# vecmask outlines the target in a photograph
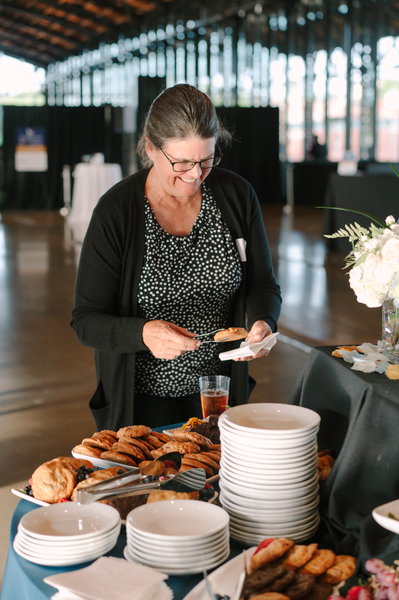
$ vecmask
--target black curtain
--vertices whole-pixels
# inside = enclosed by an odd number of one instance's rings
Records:
[[[221,107],[216,109],[222,121],[234,134],[234,140],[231,148],[223,151],[223,158],[220,166],[233,171],[245,178],[254,188],[261,203],[274,204],[282,204],[282,197],[279,152],[279,109],[272,107],[249,108],[235,107]]]
[[[108,106],[104,107],[24,107],[4,106],[4,141],[3,145],[4,177],[2,185],[3,197],[2,209],[51,209],[60,208],[63,204],[62,181],[61,175],[63,165],[74,165],[82,161],[82,155],[104,152],[106,162],[121,163],[122,144],[121,139],[121,131],[118,125],[119,118],[118,111]],[[15,172],[14,159],[16,139],[16,131],[18,127],[44,127],[46,131],[48,156],[48,170],[44,172]]]

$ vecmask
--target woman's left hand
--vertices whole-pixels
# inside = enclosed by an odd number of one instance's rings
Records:
[[[264,321],[256,321],[249,332],[247,337],[244,341],[249,341],[252,343],[257,343],[262,341],[266,337],[272,333],[270,326]],[[256,359],[265,356],[269,355],[269,350],[263,349],[256,354],[257,355],[233,359],[236,361],[248,361]]]

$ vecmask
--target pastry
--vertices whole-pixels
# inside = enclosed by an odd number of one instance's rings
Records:
[[[166,500],[178,500],[184,499],[199,500],[200,494],[199,496],[199,491],[197,491],[186,493],[180,493],[172,491],[163,491],[161,492],[157,492],[149,493],[147,499],[147,503],[151,503]]]
[[[81,441],[82,445],[91,446],[105,450],[110,450],[115,442],[115,441],[112,437],[112,441],[111,441],[105,437],[93,437],[89,438],[85,438]]]
[[[72,502],[77,500],[77,492],[78,490],[111,478],[126,471],[126,470],[121,467],[112,467],[107,469],[100,469],[91,473],[90,477],[78,483],[73,491],[71,498]]]
[[[219,444],[212,444],[209,449],[209,451],[219,451],[220,453],[221,449],[221,445]]]
[[[184,459],[192,459],[203,464],[205,464],[212,469],[214,474],[217,474],[219,471],[219,465],[215,461],[201,453],[199,454],[188,454],[184,455]]]
[[[163,461],[153,460],[152,462],[148,461],[147,464],[140,467],[142,469],[142,473],[145,475],[149,475],[158,476],[164,475],[166,469],[165,464]]]
[[[341,581],[344,581],[349,578],[354,574],[356,567],[356,560],[354,557],[347,555],[338,555],[335,559],[334,565],[327,569],[325,573],[321,576],[319,580],[323,582],[328,584],[335,585]]]
[[[119,438],[123,436],[134,437],[140,437],[145,436],[151,433],[152,429],[149,427],[142,425],[133,425],[131,426],[123,427],[119,429],[117,433],[117,437]]]
[[[137,466],[135,460],[130,456],[114,451],[110,450],[112,451],[107,451],[102,453],[101,456],[102,459],[106,460],[120,463],[125,464],[132,466]]]
[[[251,573],[261,568],[266,564],[282,556],[294,545],[293,541],[286,538],[275,538],[268,545],[255,552],[250,561],[249,572]]]
[[[164,443],[168,442],[171,438],[169,435],[155,431],[152,431],[150,435],[157,438]]]
[[[140,440],[136,438],[126,437],[128,436],[122,436],[119,440],[120,443],[129,444],[135,446],[141,450],[146,460],[153,460],[153,458],[149,450],[145,444]]]
[[[206,456],[210,458],[214,461],[218,463],[220,463],[221,458],[221,454],[220,452],[212,451],[204,451],[206,452],[201,452],[201,455]]]
[[[245,338],[247,337],[248,333],[244,328],[238,327],[230,327],[230,328],[217,332],[214,336],[214,341],[233,341]]]
[[[146,459],[142,451],[137,447],[130,444],[126,444],[121,442],[116,442],[112,447],[112,451],[118,452],[132,457],[136,462],[140,462]]]
[[[173,435],[173,439],[179,442],[190,442],[198,444],[202,450],[208,450],[212,444],[210,440],[198,433],[187,431],[176,431]]]
[[[103,449],[96,447],[81,444],[74,447],[73,450],[75,453],[89,456],[99,458],[104,451]]]
[[[298,569],[307,563],[311,559],[313,555],[316,551],[318,546],[317,544],[312,544],[308,545],[294,545],[288,552],[284,558],[283,562],[284,566],[288,569]]]
[[[177,451],[181,454],[194,453],[200,453],[200,448],[197,444],[193,443],[187,442],[180,443],[175,441],[170,441],[165,444],[160,448],[151,452],[151,453],[154,458],[158,458],[163,455],[169,453]]]
[[[40,500],[51,503],[56,503],[61,500],[70,498],[77,483],[77,476],[76,471],[81,466],[86,466],[93,469],[93,465],[90,462],[83,459],[79,459],[66,457],[58,457],[41,465],[33,472],[31,485],[34,497]]]
[[[151,434],[146,436],[146,441],[152,445],[155,449],[162,447],[165,442],[163,442],[159,439]],[[170,441],[170,436],[169,439],[166,441]]]
[[[115,431],[109,430],[102,430],[99,432],[94,433],[92,437],[96,437],[98,435],[108,435],[111,437],[115,438],[116,441],[117,437],[117,433]]]
[[[186,458],[186,456],[183,456],[181,463],[184,466],[188,466],[192,468],[201,468],[205,470],[207,478],[209,477],[213,477],[214,476],[214,472],[213,471],[209,466],[204,463],[197,460]]]
[[[94,434],[93,432],[92,438],[97,439],[106,439],[113,443],[115,443],[117,440],[116,434],[113,436],[106,432],[95,432]]]
[[[398,380],[399,378],[399,365],[395,364],[389,364],[385,372],[385,374],[389,379],[394,380]]]
[[[335,554],[330,550],[325,549],[321,550],[316,550],[316,551],[310,561],[303,566],[299,571],[299,573],[309,574],[316,577],[322,574],[334,564],[335,560]]]
[[[251,600],[289,600],[291,599],[287,596],[281,593],[275,592],[266,592],[264,593],[258,594],[251,596]]]

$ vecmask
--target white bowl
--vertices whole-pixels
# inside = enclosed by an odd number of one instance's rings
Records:
[[[305,479],[301,481],[294,481],[289,478],[281,480],[261,480],[248,482],[244,482],[241,478],[234,473],[225,471],[225,469],[219,468],[220,479],[226,483],[238,486],[241,488],[241,495],[245,496],[250,495],[251,497],[251,492],[257,490],[264,490],[266,494],[269,492],[296,490],[303,487],[317,483],[320,478],[316,469],[313,469],[309,476],[307,474]]]
[[[265,534],[258,535],[245,533],[235,532],[231,532],[231,538],[238,541],[246,547],[256,546],[265,539]],[[308,541],[317,531],[319,524],[317,523],[314,527],[304,531],[290,534],[289,538],[296,543]]]
[[[164,549],[166,548],[161,549],[157,546],[149,547],[140,543],[136,540],[131,538],[126,542],[130,552],[140,554],[153,560],[163,560],[174,561],[175,565],[180,563],[181,560],[188,561],[193,561],[203,556],[212,557],[222,553],[229,544],[229,531],[226,531],[226,535],[217,543],[204,547],[198,547],[194,546],[189,549],[184,546],[179,548],[175,547]]]
[[[143,505],[132,510],[127,517],[127,527],[132,526],[136,531],[140,531],[157,540],[170,538],[174,540],[199,540],[210,536],[224,529],[229,521],[229,516],[223,509],[213,504],[191,500],[174,500],[170,501],[163,501]]]
[[[150,554],[141,550],[137,547],[132,548],[132,547],[128,545],[129,553],[134,557],[144,561],[148,564],[167,566],[172,568],[181,567],[188,565],[194,565],[202,563],[207,563],[219,560],[223,556],[229,548],[229,539],[227,539],[219,549],[203,552],[193,556],[184,555],[177,557],[175,557],[166,552],[163,556]]]
[[[283,462],[293,460],[299,460],[310,453],[315,450],[317,451],[317,440],[312,439],[303,445],[297,445],[287,448],[277,448],[255,449],[250,446],[243,446],[243,449],[246,454],[251,454],[252,449],[252,461],[263,463],[264,461],[271,462]],[[221,441],[221,451],[222,455],[226,450],[234,457],[241,458],[242,451],[240,443],[235,442],[233,443],[226,439]]]
[[[314,411],[300,406],[284,404],[270,403],[260,403],[258,404],[249,404],[239,405],[229,409],[221,415],[222,422],[240,431],[245,430],[255,433],[264,432],[271,436],[281,431],[294,432],[305,431],[319,425],[320,421],[320,416]]]
[[[25,550],[25,551],[43,555],[47,555],[55,558],[62,556],[72,556],[78,554],[82,554],[93,551],[109,544],[113,540],[117,540],[120,530],[120,526],[117,528],[112,530],[110,534],[93,538],[89,541],[81,544],[76,542],[74,545],[54,546],[46,544],[41,544],[39,540],[24,535],[22,530],[17,534],[18,536],[19,543]]]
[[[95,542],[96,543],[108,538],[114,534],[119,535],[121,524],[120,521],[115,527],[103,533],[94,536],[69,539],[65,537],[49,538],[44,539],[32,536],[18,524],[18,532],[20,535],[21,539],[24,539],[26,543],[30,543],[37,546],[39,545],[45,548],[49,548],[53,551],[63,550],[69,548],[75,549],[76,547],[82,548],[89,546]]]
[[[32,537],[40,539],[55,540],[60,537],[69,540],[80,540],[97,536],[117,526],[120,522],[119,512],[114,508],[106,504],[96,503],[81,505],[75,502],[54,504],[38,508],[24,515],[20,522],[20,527]]]
[[[247,443],[251,440],[254,440],[259,443],[264,440],[269,439],[282,440],[295,439],[300,444],[302,439],[304,439],[312,435],[316,435],[319,429],[319,425],[316,425],[307,429],[292,431],[286,431],[270,432],[264,430],[258,433],[254,433],[252,430],[244,429],[238,429],[235,427],[231,427],[226,421],[219,424],[219,427],[224,435],[237,436],[237,435],[241,436],[244,442]]]
[[[315,493],[318,488],[317,479],[313,479],[306,483],[306,485],[299,484],[296,486],[288,486],[284,488],[278,486],[274,486],[275,490],[270,486],[267,490],[264,488],[254,488],[245,487],[230,480],[222,477],[218,484],[222,482],[227,490],[236,495],[241,496],[244,498],[258,500],[272,500],[277,501],[297,498]]]
[[[320,519],[318,511],[314,511],[310,517],[297,521],[295,520],[290,522],[280,523],[275,523],[271,524],[260,521],[256,523],[250,522],[246,520],[235,519],[231,518],[230,523],[230,530],[234,529],[251,533],[263,533],[267,535],[273,534],[279,536],[281,531],[288,533],[297,532],[314,526]]]
[[[399,520],[395,520],[399,518],[399,500],[395,500],[388,503],[379,506],[372,510],[372,516],[378,524],[384,528],[397,534],[399,534]],[[388,514],[395,515],[396,519],[389,517]]]
[[[221,455],[220,465],[223,467],[228,466],[228,467],[243,471],[246,473],[253,473],[257,474],[261,473],[265,474],[282,473],[288,475],[296,473],[300,470],[308,467],[311,465],[317,465],[318,457],[316,447],[306,454],[294,461],[290,459],[278,462],[269,462],[265,460],[255,464],[239,456],[232,455],[226,450],[223,451]]]

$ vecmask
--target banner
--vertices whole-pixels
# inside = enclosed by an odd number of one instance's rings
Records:
[[[42,172],[48,170],[48,158],[45,131],[45,127],[27,128],[19,127],[16,131],[15,164],[15,170],[19,172]]]

